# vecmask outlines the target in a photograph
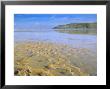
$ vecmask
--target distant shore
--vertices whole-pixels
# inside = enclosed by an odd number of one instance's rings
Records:
[[[97,35],[97,23],[95,22],[91,22],[93,23],[73,23],[61,25],[59,25],[53,28],[54,30],[55,28],[55,31],[62,33],[75,34],[88,34]]]
[[[82,34],[87,35],[85,34],[90,35],[97,35],[97,34],[96,30],[89,31],[85,31],[84,33],[84,31],[76,30],[66,30],[62,29],[64,30],[60,29],[58,29],[54,31],[56,31],[62,33],[75,34]]]
[[[85,49],[76,49],[63,44],[58,44],[46,42],[23,42],[21,43],[17,43],[15,44],[14,53],[14,72],[15,76],[86,76],[91,75],[92,72],[94,74],[95,70],[90,67],[89,69],[83,68],[82,67],[87,65],[82,64],[84,63],[78,60],[80,59],[77,58],[82,56],[78,55],[79,53],[84,54],[84,51],[86,55],[82,55],[85,56],[86,56],[89,51]],[[91,72],[90,74],[90,70]]]

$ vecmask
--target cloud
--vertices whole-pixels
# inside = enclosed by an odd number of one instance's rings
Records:
[[[56,15],[54,15],[49,18],[51,19],[56,19]]]
[[[82,19],[78,18],[73,18],[70,20],[79,21]]]
[[[40,23],[38,22],[33,22],[34,25],[40,25]]]

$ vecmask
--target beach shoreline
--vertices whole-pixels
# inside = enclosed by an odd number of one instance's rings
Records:
[[[93,61],[91,59],[94,59],[94,54],[92,57],[90,51],[87,49],[83,48],[77,49],[79,48],[72,48],[72,47],[68,45],[55,43],[49,42],[43,42],[39,41],[35,42],[31,41],[26,41],[28,42],[16,42],[14,48],[14,75],[17,76],[83,76],[96,75],[97,68],[96,67],[96,61]],[[89,60],[93,62],[94,65],[90,65],[89,61],[88,63],[87,60],[87,58],[89,58],[88,60]]]

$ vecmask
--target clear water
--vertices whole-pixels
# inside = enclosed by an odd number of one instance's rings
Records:
[[[78,56],[79,59],[75,60],[70,60],[71,62],[72,63],[84,69],[85,70],[86,70],[92,75],[97,75],[97,55],[96,57],[97,53],[97,36],[95,35],[79,34],[75,34],[61,33],[53,31],[42,31],[37,32],[15,32],[14,34],[14,38],[15,42],[19,42],[32,41],[40,41],[51,42],[59,44],[60,43],[66,44],[71,46],[75,48],[85,48],[90,50],[90,54],[89,55],[87,54],[80,53]],[[84,64],[84,67],[83,65],[82,67],[80,63]],[[81,57],[80,59],[80,55],[82,55]]]
[[[22,42],[27,41],[43,41],[50,42],[61,43],[70,45],[76,48],[87,48],[94,52],[96,52],[97,38],[97,36],[95,35],[79,34],[75,34],[61,33],[53,31],[48,31],[42,32],[44,31],[40,32],[40,31],[38,32],[14,32],[14,38],[15,42],[19,42],[24,41]]]

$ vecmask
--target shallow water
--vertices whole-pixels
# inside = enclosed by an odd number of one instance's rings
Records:
[[[70,47],[75,48],[74,51],[75,49],[78,50],[72,53],[69,53],[67,48],[64,49],[67,50],[63,52],[62,55],[67,55],[68,58],[66,59],[70,60],[71,63],[76,66],[82,69],[87,71],[90,75],[97,75],[97,37],[96,35],[80,34],[75,34],[61,33],[53,31],[48,31],[50,32],[15,32],[14,37],[15,43],[20,43],[28,41],[31,42],[31,41],[36,42],[45,42],[50,43],[63,44],[69,45]],[[21,51],[22,53],[22,49],[20,49]],[[46,47],[45,45],[44,47]],[[18,49],[17,51],[19,51]],[[48,46],[47,47],[48,49]],[[72,55],[69,55],[70,54]]]
[[[68,44],[76,48],[87,48],[94,52],[96,52],[96,46],[97,42],[96,44],[97,39],[96,35],[87,35],[81,34],[83,35],[79,34],[73,34],[61,33],[53,31],[48,31],[50,32],[15,32],[14,36],[15,40],[15,42],[26,41],[41,41],[52,42],[59,43]]]

